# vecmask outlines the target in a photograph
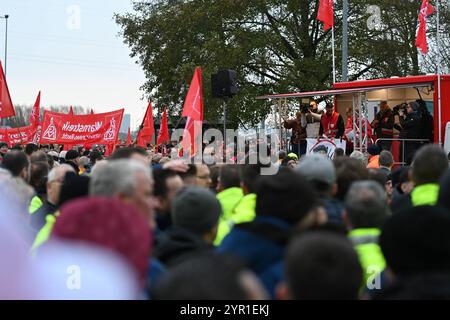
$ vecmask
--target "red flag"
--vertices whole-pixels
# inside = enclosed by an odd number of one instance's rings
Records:
[[[126,143],[127,146],[131,145],[132,143],[130,128],[129,126],[128,131],[128,133]]]
[[[168,142],[170,138],[169,135],[168,123],[167,114],[167,108],[165,108],[163,114],[161,123],[159,133],[156,144],[159,145],[163,144],[164,142]]]
[[[37,127],[39,125],[40,109],[40,103],[41,93],[40,90],[36,99],[35,103],[30,116],[29,121],[30,125],[33,126]]]
[[[150,100],[142,125],[138,133],[137,142],[138,145],[143,147],[146,148],[148,143],[151,143],[153,138],[154,132],[154,126],[153,115],[152,104]]]
[[[0,115],[0,119],[15,116],[15,112],[9,91],[6,80],[1,63],[0,61]]]
[[[48,111],[44,111],[42,123],[42,127],[41,144],[56,144],[72,145],[101,144],[105,145],[114,144],[117,140],[123,116],[124,109],[116,111],[93,115],[70,115]]]
[[[68,115],[74,115],[73,108],[71,105],[70,108]]]
[[[325,31],[333,27],[334,25],[334,0],[320,0],[317,17],[317,20],[322,21],[324,24],[324,29]]]
[[[203,103],[202,84],[202,77],[201,68],[197,66],[184,104],[182,116],[187,118],[185,129],[183,134],[182,147],[185,154],[189,149],[191,157],[196,154],[195,146],[195,142],[201,132],[201,128],[203,123],[203,111],[204,107]]]
[[[435,8],[429,4],[428,0],[423,0],[420,10],[418,20],[419,18],[419,29],[417,34],[416,43],[416,48],[417,46],[421,50],[424,55],[426,55],[428,51],[428,46],[426,34],[427,31],[426,26],[426,20],[427,16],[432,14],[435,12]]]
[[[203,121],[203,110],[204,104],[203,106],[202,83],[202,77],[201,68],[197,67],[194,74],[188,93],[185,100],[182,116],[185,117],[189,117],[197,121]]]

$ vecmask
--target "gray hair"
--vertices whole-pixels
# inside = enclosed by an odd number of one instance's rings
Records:
[[[386,150],[385,150],[381,152],[379,158],[379,165],[385,167],[389,168],[393,165],[394,161],[392,153]]]
[[[353,228],[381,228],[390,212],[387,202],[387,197],[382,187],[374,181],[359,181],[353,183],[350,188],[345,199],[345,208]]]
[[[354,158],[360,161],[365,166],[367,166],[367,157],[361,152],[356,150],[351,153],[350,158]]]
[[[91,176],[89,188],[89,194],[92,196],[103,196],[110,197],[117,193],[121,193],[125,195],[132,195],[138,187],[136,177],[137,173],[142,173],[150,179],[152,178],[151,169],[138,161],[127,159],[121,159],[108,162],[95,169]]]
[[[57,179],[58,172],[63,171],[66,173],[69,172],[71,172],[75,173],[75,170],[70,165],[66,164],[62,164],[58,166],[51,169],[49,173],[48,172],[47,182],[52,182]]]

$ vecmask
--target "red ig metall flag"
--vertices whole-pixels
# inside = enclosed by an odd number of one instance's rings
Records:
[[[418,20],[419,18],[419,29],[417,34],[416,43],[415,43],[417,48],[418,47],[422,52],[425,56],[428,52],[428,46],[426,34],[427,30],[426,21],[427,16],[431,15],[435,12],[435,8],[431,5],[430,5],[428,0],[423,0],[420,10]]]
[[[324,23],[324,29],[325,31],[331,29],[334,25],[334,0],[320,0],[317,17],[317,21],[318,20]]]

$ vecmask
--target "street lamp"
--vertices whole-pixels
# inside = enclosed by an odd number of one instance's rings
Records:
[[[7,68],[7,54],[8,36],[8,21],[9,15],[3,15],[5,16],[0,16],[0,18],[5,19],[6,24],[5,31],[5,55],[4,59],[5,67],[4,73],[6,78]]]

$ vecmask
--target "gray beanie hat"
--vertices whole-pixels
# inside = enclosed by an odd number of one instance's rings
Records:
[[[174,226],[179,226],[197,233],[202,234],[210,231],[217,224],[222,213],[222,208],[220,203],[212,192],[207,189],[195,187],[189,187],[178,192],[173,201],[172,208],[172,220]]]
[[[309,155],[302,157],[298,165],[296,170],[305,177],[309,182],[315,182],[313,181],[324,183],[330,186],[336,182],[336,174],[334,166],[332,161],[327,157],[323,155],[319,154],[309,154]]]

